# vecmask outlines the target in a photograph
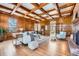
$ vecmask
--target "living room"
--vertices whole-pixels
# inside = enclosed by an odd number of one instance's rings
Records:
[[[79,15],[78,8],[79,4],[75,3],[0,3],[0,56],[66,56],[75,55],[79,55],[79,54],[78,50],[79,52],[78,45],[79,43],[78,38],[74,38],[74,37],[78,37],[78,19]],[[74,50],[75,48],[75,52]]]

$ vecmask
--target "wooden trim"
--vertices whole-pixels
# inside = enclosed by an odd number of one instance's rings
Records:
[[[65,4],[61,6],[58,7],[61,9],[62,9],[72,6],[74,6],[75,3],[68,3],[70,4]],[[56,10],[54,7],[53,9],[46,11],[49,12]],[[39,15],[44,15],[46,13],[43,13]]]
[[[60,10],[58,3],[56,3],[57,10],[60,18],[61,17],[62,17]]]
[[[0,5],[0,7],[5,9],[13,11],[13,10],[7,7]],[[22,15],[24,15],[24,13],[22,13],[16,10],[16,13],[18,13]],[[31,16],[28,16],[37,20],[40,20],[37,18],[35,18]]]
[[[70,13],[73,11],[71,10],[67,10],[69,11],[61,12],[61,14],[65,14]],[[56,14],[50,15],[52,16],[59,15],[57,12]]]
[[[28,12],[32,11],[28,9],[21,5],[20,8],[21,8],[27,11]],[[41,18],[46,20],[48,19],[46,19],[43,17],[42,17],[39,15],[33,12],[31,12],[31,13],[36,15]]]
[[[73,11],[76,5],[76,3],[75,3],[72,9],[71,16],[73,13]]]
[[[2,11],[0,11],[0,14],[3,14],[8,15],[14,17],[20,17],[18,16],[13,14],[12,16],[10,13],[9,13]],[[20,16],[21,18],[28,19],[25,21],[32,21],[36,22],[37,21],[26,18]]]
[[[44,14],[45,13],[51,17],[53,19],[55,19],[50,16],[52,15],[49,15],[47,11],[46,11],[42,8],[40,8],[41,12],[42,10]],[[32,4],[36,7],[40,7],[40,5],[36,3]]]
[[[11,15],[15,13],[17,9],[21,4],[19,3],[18,2],[16,6],[11,13]]]

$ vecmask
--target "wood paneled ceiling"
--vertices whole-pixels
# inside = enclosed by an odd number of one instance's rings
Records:
[[[48,20],[52,20],[56,18],[63,17],[61,16],[65,17],[63,16],[68,16],[73,14],[73,10],[76,4],[77,3],[0,3],[0,12],[1,10],[0,14],[1,12],[6,13],[7,13],[11,15],[15,15],[26,18],[27,19],[33,20],[36,21]]]

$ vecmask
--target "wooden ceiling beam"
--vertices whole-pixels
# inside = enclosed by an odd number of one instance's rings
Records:
[[[53,19],[55,18],[53,18],[46,12],[48,11],[46,11],[42,8],[40,8],[41,12],[42,10],[44,14],[45,13],[48,15]],[[40,5],[36,3],[32,4],[36,7],[40,7]]]
[[[0,8],[3,8],[7,10],[13,11],[13,9],[6,7],[2,5],[0,5]],[[15,12],[23,15],[24,15],[24,14],[18,11]]]
[[[5,14],[11,16],[19,17],[19,16],[14,14],[12,15],[9,13],[8,12],[5,12],[0,10],[0,14]],[[33,20],[28,18],[24,18],[23,16],[22,18],[27,19],[26,21],[38,22],[36,20]],[[21,17],[21,16],[20,16]]]
[[[57,10],[60,18],[61,17],[62,17],[60,10],[58,3],[56,3]]]
[[[41,6],[33,8],[29,13],[25,13],[25,15],[27,15],[41,8],[46,5],[48,4],[46,3],[41,4],[39,5]],[[30,3],[33,5],[34,5],[34,3]]]
[[[18,16],[13,14],[13,15],[10,14],[10,13],[3,11],[0,10],[0,14],[4,14],[12,16],[16,16],[18,17]],[[28,18],[25,19],[30,20]],[[23,18],[24,18],[24,17],[23,16]]]
[[[20,8],[21,8],[27,11],[28,12],[32,11],[30,10],[25,7],[21,5]],[[34,12],[31,12],[31,13],[36,15],[41,18],[46,20],[48,19],[46,19],[43,17],[42,17]],[[16,5],[15,3],[14,5]]]
[[[75,5],[75,3],[69,3],[59,6],[60,9],[62,9]],[[56,8],[46,11],[48,12],[53,11],[57,9],[54,9]]]
[[[7,7],[0,5],[0,8],[3,8],[8,10],[13,11],[13,10]],[[24,15],[24,14],[16,10],[16,13],[18,13],[22,15]],[[37,18],[35,18],[31,16],[27,16],[33,18],[37,20],[40,20]],[[1,11],[1,10],[0,9],[0,11]],[[5,10],[5,12],[6,12],[6,11]]]
[[[61,12],[61,14],[65,14],[70,13],[73,11],[71,10],[67,10],[69,11]],[[52,16],[59,15],[57,12],[56,14],[50,15]]]
[[[71,14],[72,15],[73,15],[73,11],[76,5],[76,3],[75,3],[72,9]]]
[[[73,6],[76,4],[74,3],[68,3],[70,4],[65,4],[61,6],[58,7],[61,9],[63,9],[68,7]],[[54,7],[53,9],[46,11],[49,12],[56,10]],[[39,15],[44,15],[46,13],[43,13]]]
[[[44,6],[48,4],[49,3],[40,3],[38,7],[36,3],[32,3],[32,6],[33,4],[36,8],[40,9]],[[49,20],[45,18],[40,15],[37,14],[33,12],[32,13],[36,14],[36,15],[41,17],[42,18],[46,20]],[[44,13],[45,13],[45,12],[44,11]]]
[[[8,10],[12,10],[11,11],[13,10],[2,5],[0,5],[0,8],[4,8]]]
[[[55,19],[49,14],[47,13],[49,12],[46,12],[43,8],[39,9],[41,10],[47,14],[48,15],[53,19]]]
[[[21,5],[20,7],[28,12],[30,12],[30,10]],[[37,14],[33,12],[31,13],[36,15],[38,15],[36,16],[43,18]]]
[[[35,8],[32,10],[30,11],[33,12],[37,10],[42,8],[44,6],[48,4],[49,3],[40,3],[38,8],[37,6],[36,8],[36,6],[35,3],[33,3],[31,4],[35,6]]]
[[[61,9],[66,8],[74,5],[76,3],[67,3],[69,4],[65,4],[61,6],[58,7]]]
[[[21,4],[20,3],[16,3],[18,4],[16,5],[11,13],[11,15],[15,13],[17,9]]]
[[[37,20],[38,20],[42,21],[40,19],[32,17],[32,16],[27,15],[28,17],[33,18]]]

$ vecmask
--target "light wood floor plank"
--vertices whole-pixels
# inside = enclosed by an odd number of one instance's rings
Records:
[[[12,56],[10,55],[15,56],[65,56],[70,55],[68,46],[67,41],[63,41],[65,40],[61,41],[63,40],[51,41],[47,42],[49,43],[41,44],[40,47],[34,50],[29,49],[27,46],[22,46],[16,47],[13,45],[11,40],[7,41],[1,43],[0,41],[0,55],[3,56]]]

